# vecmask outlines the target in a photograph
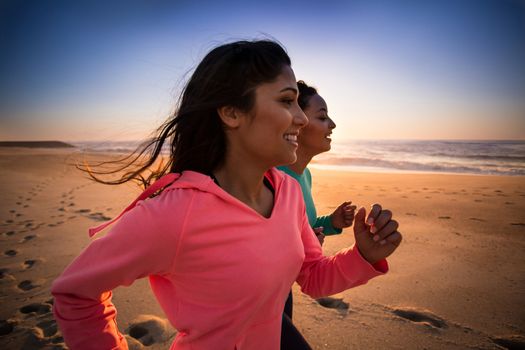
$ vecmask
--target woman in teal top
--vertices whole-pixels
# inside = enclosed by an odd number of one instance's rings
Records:
[[[308,119],[308,124],[301,129],[297,139],[299,146],[296,152],[297,160],[291,165],[277,167],[298,181],[301,187],[306,208],[308,220],[322,245],[324,240],[324,235],[340,234],[343,228],[350,227],[353,223],[356,206],[352,205],[350,201],[344,202],[330,215],[318,217],[311,191],[312,185],[311,174],[307,166],[313,157],[319,154],[330,150],[331,144],[330,136],[336,125],[328,116],[327,105],[323,98],[318,94],[315,88],[309,86],[303,81],[297,81],[299,92],[298,103]],[[310,346],[295,327],[292,322],[293,304],[292,294],[290,291],[284,310],[281,338],[281,350],[310,350]]]
[[[343,228],[350,227],[353,222],[356,206],[352,205],[350,201],[344,202],[330,215],[318,217],[312,195],[311,191],[312,185],[311,173],[307,166],[313,157],[319,154],[330,150],[331,146],[331,141],[330,136],[336,125],[328,115],[327,105],[323,98],[318,94],[315,88],[309,86],[303,81],[298,81],[299,94],[298,102],[310,122],[301,131],[298,136],[297,161],[292,165],[277,167],[298,181],[301,187],[308,217],[310,224],[323,244],[324,235],[329,235],[340,234]]]

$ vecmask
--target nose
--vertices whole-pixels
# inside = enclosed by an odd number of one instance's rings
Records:
[[[336,125],[334,121],[330,118],[329,119],[329,127],[331,130],[336,128]]]
[[[293,123],[299,126],[299,128],[304,128],[308,123],[309,122],[307,117],[301,108],[297,105],[294,115]]]

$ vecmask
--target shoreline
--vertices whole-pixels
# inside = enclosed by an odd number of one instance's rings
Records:
[[[365,173],[376,173],[399,174],[416,175],[420,174],[441,175],[450,175],[473,176],[493,176],[500,177],[498,176],[519,177],[525,177],[525,175],[518,174],[514,175],[508,174],[480,173],[476,173],[436,171],[416,170],[410,170],[390,168],[360,166],[344,165],[333,165],[317,163],[310,163],[308,167],[311,169],[313,168],[321,170],[364,174]]]

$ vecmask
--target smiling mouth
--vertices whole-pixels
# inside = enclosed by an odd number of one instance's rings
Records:
[[[297,138],[297,134],[285,134],[284,137],[285,140],[290,143],[296,146],[298,146]]]

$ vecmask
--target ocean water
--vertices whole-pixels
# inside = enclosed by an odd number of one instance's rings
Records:
[[[333,144],[331,151],[315,157],[313,162],[314,166],[350,170],[363,170],[420,172],[507,175],[525,175],[525,141],[441,141],[437,140],[429,141],[407,141],[397,140],[379,141],[375,140],[365,141],[360,140],[345,143]]]
[[[507,175],[525,176],[525,141],[418,141],[390,140],[386,141],[374,140],[357,140],[349,142],[339,143],[334,142],[330,151],[315,157],[311,164],[312,167],[325,168],[353,171],[406,172],[423,172],[446,173]],[[132,151],[140,144],[137,140],[126,142],[73,142],[79,149],[93,151],[127,153]]]

